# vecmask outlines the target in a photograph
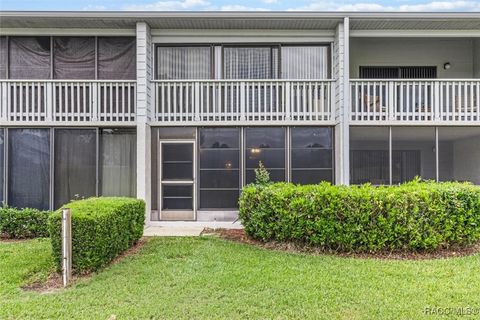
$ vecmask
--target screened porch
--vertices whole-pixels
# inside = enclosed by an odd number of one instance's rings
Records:
[[[452,122],[473,123],[480,121],[480,39],[476,38],[388,38],[352,38],[351,43],[351,53],[350,66],[351,122],[356,123],[370,123],[379,121],[415,123],[448,123]]]

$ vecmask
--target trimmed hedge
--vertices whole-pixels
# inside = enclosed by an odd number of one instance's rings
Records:
[[[145,217],[145,205],[143,201],[131,198],[90,198],[83,200],[73,201],[63,207],[71,209],[72,219],[72,267],[75,273],[85,273],[97,270],[110,263],[113,259],[133,245],[142,237]],[[61,209],[51,215],[49,222],[49,229],[52,245],[54,259],[58,270],[61,270],[62,255],[61,248]]]
[[[240,218],[247,234],[252,238],[264,241],[299,242],[320,247],[327,250],[354,252],[373,252],[381,250],[429,250],[456,245],[468,245],[480,240],[480,188],[466,183],[442,183],[413,181],[402,185],[377,187],[366,184],[361,186],[333,186],[328,183],[301,186],[285,183],[270,184],[263,186],[251,185],[244,188],[240,200]]]
[[[7,238],[18,239],[42,237],[49,237],[48,228],[48,218],[51,213],[50,211],[39,211],[41,210],[27,208],[23,209],[19,209],[7,207],[2,207],[0,210],[0,236]]]

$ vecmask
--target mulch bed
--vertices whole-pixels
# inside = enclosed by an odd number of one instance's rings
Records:
[[[30,283],[23,286],[22,285],[22,289],[28,291],[34,291],[40,293],[51,293],[63,289],[63,282],[62,275],[56,272],[52,272],[49,276],[46,281],[36,282]],[[135,245],[124,252],[115,258],[107,267],[109,267],[117,263],[118,263],[126,257],[134,255],[148,242],[148,238],[141,238]],[[70,286],[79,280],[90,278],[95,272],[91,272],[89,273],[73,275]]]
[[[298,243],[288,243],[269,241],[271,242],[263,242],[249,238],[245,233],[243,229],[205,229],[203,234],[215,234],[224,239],[251,245],[271,250],[277,250],[297,253],[301,253],[329,255],[358,258],[369,259],[402,260],[416,260],[439,259],[457,257],[467,256],[480,253],[480,242],[468,247],[457,247],[443,248],[433,251],[417,251],[413,252],[405,251],[381,251],[373,253],[338,252],[331,250],[327,250],[320,248]]]

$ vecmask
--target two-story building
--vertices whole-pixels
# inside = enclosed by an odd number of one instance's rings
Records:
[[[480,184],[480,13],[210,12],[4,12],[0,16],[0,197],[8,206],[56,209],[72,199],[91,196],[130,196],[145,199],[147,206],[146,223],[170,220],[236,220],[237,202],[243,186],[254,181],[254,169],[262,162],[270,173],[272,180],[303,184],[327,181],[337,184],[397,184],[418,177],[440,181],[457,180]]]

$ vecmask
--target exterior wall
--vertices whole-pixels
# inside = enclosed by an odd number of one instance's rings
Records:
[[[473,46],[473,50],[474,78],[480,78],[480,38],[478,38],[474,40]]]
[[[352,38],[350,50],[350,70],[351,78],[359,78],[359,66],[437,66],[438,78],[470,78],[474,77],[473,69],[474,65],[473,58],[474,41],[471,39],[449,39],[407,38]],[[444,70],[443,65],[447,62],[451,62],[451,68],[448,70]],[[480,53],[476,53],[478,62]],[[477,67],[477,77],[479,72]]]
[[[456,163],[461,163],[461,165],[454,166],[453,175],[455,178],[461,181],[464,180],[470,180],[474,177],[480,177],[480,167],[478,164],[478,159],[480,159],[480,146],[477,136],[472,138],[464,139],[453,143],[453,161]],[[479,180],[473,180],[474,184],[479,184],[480,182]]]

